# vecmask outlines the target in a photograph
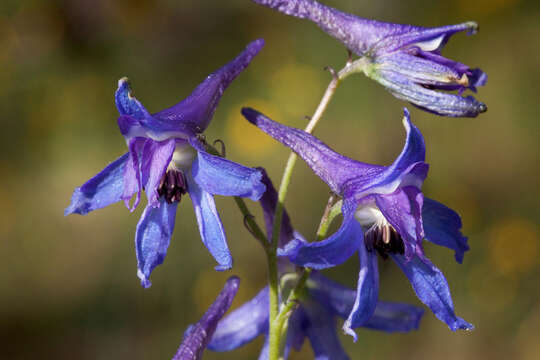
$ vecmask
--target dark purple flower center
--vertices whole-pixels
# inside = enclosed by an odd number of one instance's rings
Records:
[[[364,240],[367,250],[370,251],[376,250],[383,259],[387,259],[389,254],[393,253],[404,254],[404,244],[403,240],[399,234],[391,225],[387,224],[388,225],[375,225],[365,232]]]
[[[180,202],[182,195],[186,193],[187,189],[187,185],[183,174],[181,171],[173,169],[168,169],[162,178],[160,183],[157,189],[158,194],[164,197],[166,201],[170,204],[174,202]]]

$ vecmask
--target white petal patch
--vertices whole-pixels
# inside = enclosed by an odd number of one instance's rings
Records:
[[[361,226],[365,228],[369,228],[375,224],[380,225],[386,225],[388,222],[382,213],[377,207],[372,205],[366,206],[361,206],[356,210],[355,215],[356,220],[359,222]]]
[[[178,143],[173,154],[172,160],[172,164],[174,164],[175,168],[179,170],[183,170],[191,168],[191,164],[192,164],[197,154],[196,150],[190,145],[186,143]]]
[[[412,44],[412,46],[417,46],[422,50],[427,52],[434,51],[439,49],[445,37],[444,33],[443,35],[433,39]]]

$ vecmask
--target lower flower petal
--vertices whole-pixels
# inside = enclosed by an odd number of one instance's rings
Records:
[[[186,172],[185,176],[188,184],[188,192],[192,201],[193,206],[197,220],[201,237],[204,244],[215,259],[220,264],[214,268],[218,271],[227,270],[231,268],[233,262],[226,240],[224,229],[215,205],[213,195],[201,188],[194,180],[190,172]]]
[[[377,253],[374,251],[367,251],[363,242],[359,247],[359,252],[360,268],[355,301],[348,317],[343,326],[344,331],[353,337],[355,342],[357,341],[357,334],[351,329],[365,324],[372,316],[375,310],[378,301],[379,281],[377,258]]]
[[[166,255],[175,223],[176,212],[178,203],[176,202],[169,204],[162,197],[159,207],[153,207],[149,204],[145,209],[138,224],[136,229],[135,244],[138,267],[138,275],[141,281],[142,286],[146,288],[152,285],[149,279],[150,275],[154,268],[162,263]]]
[[[338,231],[325,240],[309,243],[300,239],[296,239],[287,244],[283,249],[278,251],[278,256],[286,256],[294,263],[298,265],[315,269],[322,269],[338,265],[346,261],[358,248],[363,241],[363,233],[360,224],[355,220],[354,215],[357,204],[355,200],[351,199],[346,199],[343,203],[342,211],[344,219],[341,226]]]
[[[428,198],[424,198],[424,203],[422,209],[422,216],[426,239],[438,245],[446,247],[455,251],[455,258],[458,263],[462,263],[465,252],[469,250],[467,242],[467,238],[462,235],[461,230],[462,225],[460,217],[455,211],[436,201]]]
[[[405,255],[407,259],[412,258],[417,251],[421,251],[421,242],[424,236],[421,213],[423,199],[423,195],[420,190],[412,186],[408,186],[400,188],[392,194],[380,195],[375,195],[376,204],[387,220],[397,231],[402,237],[405,247]]]
[[[418,255],[409,261],[402,255],[391,254],[393,259],[405,274],[411,283],[416,294],[420,300],[430,308],[437,318],[446,323],[452,331],[460,330],[471,330],[475,327],[461,318],[455,315],[454,308],[448,284],[442,272],[436,267],[426,258],[421,259]]]
[[[202,358],[202,355],[215,330],[219,320],[223,317],[224,313],[228,310],[237,292],[240,279],[234,276],[228,279],[223,289],[216,299],[197,323],[189,327],[184,335],[184,339],[172,360],[197,360]]]
[[[418,329],[420,321],[423,315],[424,311],[423,309],[412,305],[400,303],[387,302],[379,301],[371,318],[363,324],[363,327],[383,331],[390,333],[395,332],[407,332]]]
[[[305,332],[310,341],[315,356],[315,360],[326,360],[330,359],[341,360],[349,359],[340,342],[336,330],[336,324],[335,320],[332,316],[325,308],[314,302],[304,302],[301,307],[305,312],[308,320],[306,325]]]
[[[198,155],[192,166],[192,172],[194,180],[204,189],[211,194],[229,196],[235,196],[248,197],[255,201],[259,200],[267,187],[261,181],[262,175],[260,170],[246,167],[226,159],[207,153],[197,139],[191,139],[190,142],[198,150]]]
[[[268,329],[269,295],[269,289],[265,286],[255,297],[232,312],[220,321],[207,348],[213,351],[224,352],[233,350],[251,341],[263,333],[267,333]]]
[[[91,211],[102,208],[119,201],[123,199],[124,189],[124,171],[130,154],[126,153],[110,164],[100,172],[84,184],[74,190],[70,205],[65,209],[64,216],[75,213],[84,215]]]

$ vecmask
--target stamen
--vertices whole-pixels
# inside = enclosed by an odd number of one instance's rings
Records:
[[[164,196],[165,200],[170,204],[174,202],[180,202],[182,195],[186,194],[187,187],[184,176],[183,176],[182,172],[174,169],[169,169],[164,175],[161,180],[159,185],[157,191],[160,196]]]
[[[404,244],[403,240],[397,231],[389,224],[383,225],[374,225],[364,234],[364,240],[367,250],[370,251],[376,250],[383,259],[387,259],[389,254],[404,254]]]

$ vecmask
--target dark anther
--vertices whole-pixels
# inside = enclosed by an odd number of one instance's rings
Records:
[[[329,71],[333,77],[334,79],[338,79],[339,77],[336,71],[332,67],[328,66],[327,66],[323,68],[325,69],[323,70]]]
[[[220,139],[214,140],[213,145],[215,148],[216,144],[220,144],[221,149],[220,150],[222,151],[219,151],[220,156],[224,158],[226,157],[226,148],[225,143]]]
[[[389,254],[397,253],[398,254],[404,254],[404,244],[403,240],[397,231],[390,225],[386,225],[382,226],[374,225],[365,233],[364,239],[367,250],[370,251],[376,250],[383,259],[387,259]]]
[[[180,202],[182,195],[186,194],[187,186],[184,176],[181,171],[171,169],[166,172],[162,178],[158,187],[157,191],[160,196],[164,196],[165,200],[170,204],[174,202]]]
[[[304,117],[304,121],[305,120],[311,121],[312,117],[307,115],[305,115]]]

